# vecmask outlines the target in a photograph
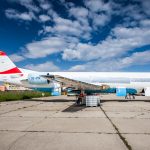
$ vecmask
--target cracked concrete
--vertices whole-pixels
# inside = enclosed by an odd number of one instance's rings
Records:
[[[123,102],[123,98],[119,98],[112,95],[105,95],[107,96],[102,96],[103,100],[101,107],[90,107],[78,106],[78,107],[74,105],[74,97],[67,97],[65,96],[34,99],[26,101],[6,102],[0,103],[0,150],[30,150],[28,149],[37,150],[57,150],[59,149],[64,150],[68,149],[75,150],[77,149],[82,150],[90,150],[92,149],[97,150],[102,149],[107,150],[111,150],[113,149],[118,150],[145,149],[145,150],[149,149],[150,145],[150,127],[149,129],[150,121],[150,102],[149,98],[145,97],[136,97],[137,101],[133,101]]]
[[[128,142],[126,139],[121,133],[118,128],[110,118],[102,107],[100,107],[103,112],[108,120],[109,120],[113,127],[116,131],[117,134],[124,144],[128,150],[132,150],[131,144],[130,146]]]

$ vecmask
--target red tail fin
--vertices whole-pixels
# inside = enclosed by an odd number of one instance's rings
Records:
[[[10,74],[23,73],[19,70],[18,66],[17,68],[16,66],[9,58],[6,54],[5,52],[1,51],[0,52],[0,74]]]

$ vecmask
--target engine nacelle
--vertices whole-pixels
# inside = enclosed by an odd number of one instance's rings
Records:
[[[37,74],[29,74],[28,77],[28,82],[31,84],[39,85],[40,84],[49,84],[48,80],[44,78]]]

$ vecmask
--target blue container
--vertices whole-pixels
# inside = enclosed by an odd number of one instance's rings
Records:
[[[61,90],[58,88],[52,88],[51,95],[54,96],[60,96],[61,94]]]
[[[119,96],[126,96],[127,94],[127,89],[125,88],[116,88],[116,95]]]
[[[53,96],[60,96],[62,94],[60,92],[56,91],[52,91],[51,94]]]

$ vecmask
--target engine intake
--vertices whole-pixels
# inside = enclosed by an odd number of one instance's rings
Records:
[[[29,74],[28,77],[28,82],[31,84],[49,84],[49,81],[46,79],[37,74]]]

